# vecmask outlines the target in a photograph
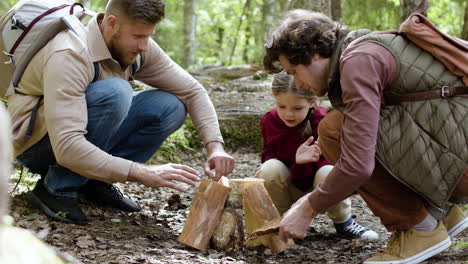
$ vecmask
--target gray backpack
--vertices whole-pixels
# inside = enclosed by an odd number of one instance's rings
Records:
[[[68,0],[21,0],[3,15],[0,19],[0,97],[5,97],[13,94],[26,68],[33,57],[38,51],[61,31],[67,28],[71,30],[80,36],[85,33],[84,26],[80,21],[86,17],[94,15],[94,12],[85,9],[81,4]]]

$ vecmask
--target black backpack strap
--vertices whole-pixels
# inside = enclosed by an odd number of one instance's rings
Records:
[[[41,96],[36,104],[33,109],[31,113],[31,115],[27,130],[26,135],[27,138],[31,138],[33,133],[35,122],[35,121],[37,117],[37,112],[40,106],[42,99],[43,101],[43,96]],[[93,79],[91,83],[93,83],[98,80],[101,70],[99,62],[95,62],[93,63],[94,67],[94,75]],[[132,64],[132,68],[133,70],[133,66]]]
[[[43,96],[41,96],[36,104],[33,109],[31,113],[31,115],[27,130],[26,135],[27,138],[31,138],[32,136],[35,123],[37,117],[37,113],[40,106],[42,99],[43,101]]]
[[[101,72],[101,68],[99,62],[95,62],[93,63],[94,67],[94,75],[93,79],[91,83],[93,83],[97,81],[99,77]]]
[[[131,65],[131,74],[129,78],[129,82],[130,81],[134,80],[133,75],[137,73],[141,67],[143,60],[141,55],[138,55],[135,62]]]

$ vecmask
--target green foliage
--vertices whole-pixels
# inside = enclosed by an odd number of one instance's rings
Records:
[[[65,218],[67,218],[67,217],[69,213],[69,212],[58,211],[55,215],[58,216]]]
[[[371,0],[342,0],[342,22],[350,27],[350,29],[356,29],[365,28],[371,30],[380,30],[397,29],[400,22],[399,7],[399,0],[383,0],[379,1]]]
[[[11,174],[10,180],[15,186],[21,178],[21,181],[20,181],[14,194],[12,195],[16,195],[24,193],[33,189],[35,185],[35,184],[40,177],[39,175],[29,172],[28,169],[24,168],[23,172],[23,176],[21,177],[21,170],[15,170],[13,174],[12,176]]]
[[[372,30],[385,30],[389,29],[394,30],[398,29],[400,22],[400,0],[385,0],[381,1],[367,0],[342,0],[343,16],[342,21],[352,29],[365,28]],[[467,3],[462,0],[439,0],[435,1],[433,0],[426,16],[438,27],[444,32],[456,36],[460,36],[464,14],[464,8]]]
[[[243,10],[247,0],[197,0],[196,5],[197,24],[195,50],[195,62],[191,68],[206,64],[226,64],[230,61],[230,57],[234,44],[236,44],[231,64],[235,65],[248,63],[253,64],[260,64],[263,54],[264,37],[268,29],[263,28],[263,15],[262,8],[265,0],[250,0],[244,15]],[[373,30],[397,29],[400,23],[400,0],[342,0],[342,23],[348,25],[351,29],[366,28]],[[153,37],[168,54],[177,62],[181,63],[183,34],[182,35],[184,1],[176,0],[165,0],[166,7],[164,20],[159,24]],[[432,0],[428,15],[431,20],[443,31],[456,36],[460,36],[464,14],[464,8],[467,4],[465,0]],[[108,0],[92,0],[90,8],[95,11],[103,11]],[[0,5],[0,13],[3,13],[17,1],[11,0],[1,0]],[[277,1],[278,11],[276,15],[280,17],[289,1]],[[239,32],[237,31],[242,19],[242,23]]]
[[[465,7],[468,3],[464,0],[460,1],[460,0],[455,1],[451,0],[439,0],[435,1],[431,1],[432,5],[428,10],[428,18],[445,33],[459,37],[460,37],[461,29],[463,25],[464,11]]]
[[[201,158],[204,154],[198,152],[203,145],[202,141],[199,136],[193,124],[192,120],[188,118],[182,127],[168,137],[163,143],[155,154],[147,163],[152,164],[158,164],[171,162],[174,163],[180,163],[183,161],[183,157],[188,155],[192,156],[196,158]]]
[[[467,248],[468,246],[468,242],[464,242],[460,241],[461,242],[455,241],[453,242],[452,243],[452,247],[458,247]]]

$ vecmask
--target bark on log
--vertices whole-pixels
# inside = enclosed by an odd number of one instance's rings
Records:
[[[212,247],[228,252],[237,250],[242,246],[245,239],[244,224],[243,196],[242,194],[245,182],[258,181],[263,181],[262,179],[254,178],[246,178],[242,179],[230,179],[229,183],[230,189],[230,193],[228,197],[224,211],[212,237],[211,242]]]
[[[224,208],[225,202],[228,196],[230,188],[220,183],[205,179],[203,179],[195,196],[183,230],[178,240],[181,243],[200,250],[205,250],[207,247],[220,218]]]
[[[273,222],[278,222],[281,220],[281,216],[274,205],[262,181],[258,181],[254,182],[245,182],[243,190],[243,196],[245,215],[245,223],[247,235],[250,235],[258,230],[263,228]],[[245,245],[251,247],[261,245],[269,247],[273,253],[277,254],[288,248],[294,243],[292,239],[290,239],[286,242],[282,241],[277,233],[268,233],[270,234],[261,235],[256,238],[247,240]]]

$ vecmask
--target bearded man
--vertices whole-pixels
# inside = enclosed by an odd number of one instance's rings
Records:
[[[62,31],[36,54],[28,66],[14,94],[8,98],[8,107],[12,120],[15,157],[32,172],[41,175],[33,191],[28,194],[28,200],[50,217],[67,223],[86,224],[87,219],[77,202],[84,200],[108,208],[129,212],[138,212],[140,207],[120,192],[112,183],[119,182],[137,182],[149,187],[168,187],[180,191],[186,191],[178,182],[194,186],[200,179],[197,170],[181,164],[144,165],[168,136],[182,126],[188,111],[209,153],[204,167],[205,173],[216,180],[231,173],[234,165],[234,159],[225,152],[215,110],[203,86],[174,62],[168,56],[151,37],[157,24],[164,18],[164,4],[162,0],[110,0],[105,11],[89,21],[81,36],[69,30]],[[129,82],[130,78],[138,80],[156,89],[134,92]],[[31,116],[34,106],[38,107],[35,115]]]

